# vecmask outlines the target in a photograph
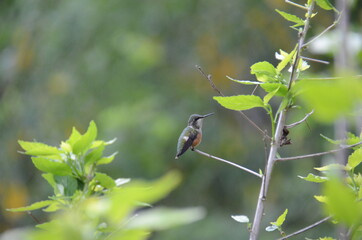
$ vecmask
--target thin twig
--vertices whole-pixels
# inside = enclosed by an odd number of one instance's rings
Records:
[[[27,211],[28,215],[38,224],[41,224],[41,221],[40,221],[33,215],[31,211]]]
[[[299,121],[292,124],[286,125],[285,124],[285,128],[288,128],[286,129],[294,127],[302,123],[307,120],[307,119],[310,115],[314,113],[314,111],[313,109],[310,113],[306,114],[306,116],[302,119]]]
[[[342,15],[342,12],[341,12],[338,17],[337,20],[334,21],[333,24],[332,24],[325,29],[319,34],[312,39],[306,43],[302,45],[303,48],[310,44],[317,39],[323,35],[336,25],[339,21]]]
[[[304,60],[316,62],[328,65],[329,63],[330,65],[330,62],[318,59],[311,58],[302,56],[300,57]]]
[[[294,6],[304,9],[304,10],[308,10],[308,8],[304,6],[293,2],[289,0],[285,0],[285,2]]]
[[[285,240],[289,238],[304,232],[309,230],[329,220],[333,217],[329,216],[327,217],[326,217],[306,227],[295,232],[284,237],[277,239],[280,240]]]
[[[225,95],[217,88],[212,80],[212,75],[208,74],[208,75],[204,72],[200,66],[196,65],[196,67],[200,72],[209,82],[213,89],[220,95],[224,97]]]
[[[251,94],[251,95],[255,95],[254,94],[258,87],[258,85],[256,85]]]
[[[344,146],[338,149],[336,149],[328,151],[316,153],[303,155],[299,156],[290,157],[280,158],[274,159],[277,161],[284,161],[295,160],[309,158],[314,157],[321,156],[333,153],[347,149],[352,148],[354,147],[362,144],[362,141],[355,144]]]
[[[234,163],[229,161],[212,155],[201,151],[197,149],[192,150],[204,156],[220,161],[228,164],[238,168],[242,170],[252,174],[260,178],[262,178],[262,175],[247,168]]]
[[[212,79],[212,75],[208,74],[208,75],[204,72],[200,66],[196,65],[196,67],[200,72],[209,82],[213,89],[220,95],[224,97],[225,96],[215,85]],[[270,139],[272,138],[266,134],[265,131],[264,131],[254,122],[244,113],[242,111],[238,111],[244,119],[245,119],[256,129],[264,136],[265,135]]]

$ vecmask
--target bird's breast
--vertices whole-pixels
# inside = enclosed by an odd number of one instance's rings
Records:
[[[192,147],[195,147],[200,144],[200,143],[202,139],[202,133],[198,131],[198,132],[195,139],[192,144]]]

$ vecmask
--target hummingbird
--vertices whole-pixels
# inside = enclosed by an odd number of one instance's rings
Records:
[[[177,153],[175,159],[178,159],[178,157],[185,153],[190,147],[192,151],[201,141],[202,137],[202,127],[203,119],[209,116],[214,114],[215,113],[210,113],[205,115],[193,114],[191,115],[188,121],[188,125],[183,131],[180,136],[178,140],[177,149]]]

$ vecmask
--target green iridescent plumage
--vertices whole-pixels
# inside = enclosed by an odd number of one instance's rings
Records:
[[[188,126],[184,129],[180,136],[178,140],[177,149],[177,153],[175,159],[176,159],[189,149],[190,147],[194,147],[198,145],[200,143],[202,131],[201,132],[203,118],[204,118],[213,114],[214,113],[210,113],[210,114],[203,115],[195,114],[191,115],[188,122]]]
[[[196,138],[198,133],[202,131],[198,130],[197,130],[191,126],[187,126],[183,131],[180,136],[178,140],[177,149],[177,153],[176,158],[177,158],[185,152],[186,152],[187,149],[190,148],[193,142]]]

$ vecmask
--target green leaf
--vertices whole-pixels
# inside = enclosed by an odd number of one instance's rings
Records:
[[[259,82],[274,82],[278,81],[277,75],[278,73],[274,66],[270,63],[266,61],[262,61],[264,62],[259,62],[254,64],[250,67],[251,69],[251,74],[254,74]]]
[[[136,205],[141,202],[151,204],[160,199],[164,197],[180,183],[181,177],[179,173],[174,171],[169,173],[160,179],[153,182],[149,182],[133,180],[127,184],[123,185],[119,188],[114,188],[110,196],[111,201],[110,212],[111,210],[110,217],[111,219],[116,222],[123,218],[133,211]]]
[[[53,219],[53,220],[39,224],[36,225],[36,227],[40,229],[50,231],[48,232],[53,231],[55,230],[53,229],[57,229],[53,227],[55,227],[55,222],[59,225],[57,226],[61,226],[61,220],[59,219]],[[62,228],[57,228],[60,229]]]
[[[272,97],[274,97],[278,91],[280,87],[279,85],[279,87],[274,90],[275,91],[270,92],[266,95],[265,95],[263,99],[264,105],[267,105]]]
[[[95,175],[94,179],[98,181],[100,185],[104,187],[105,188],[110,189],[116,186],[114,179],[113,179],[109,176],[107,174],[96,172]]]
[[[343,165],[339,164],[331,164],[321,167],[317,168],[313,168],[315,169],[322,172],[335,171],[345,170],[347,168]]]
[[[278,229],[278,227],[274,225],[270,225],[272,226],[267,226],[265,230],[269,232],[270,232],[274,231]]]
[[[101,145],[99,146],[91,151],[91,152],[86,155],[85,160],[85,165],[89,165],[94,163],[101,159],[101,158],[103,154],[104,149],[105,149],[104,145]]]
[[[362,209],[361,202],[357,202],[355,195],[352,189],[345,185],[338,179],[332,179],[326,182],[323,191],[324,195],[327,197],[326,208],[329,215],[333,215],[336,220],[346,224],[350,227],[360,223],[362,216]]]
[[[57,155],[63,152],[61,151],[55,147],[47,145],[43,143],[37,142],[33,142],[23,141],[19,140],[18,142],[20,146],[24,149],[26,154],[35,156],[36,155],[40,156]]]
[[[47,158],[41,157],[31,157],[32,161],[36,168],[37,168],[41,171],[51,173],[55,175],[62,175],[60,176],[71,175],[72,173],[72,171],[70,167],[65,163],[61,161]]]
[[[44,201],[40,201],[32,204],[28,206],[24,207],[17,208],[7,209],[7,211],[16,212],[30,211],[38,209],[43,208],[53,203],[55,201],[53,200],[46,200]]]
[[[60,145],[60,148],[67,153],[71,153],[72,151],[72,147],[69,143],[65,142],[62,141]]]
[[[309,173],[307,177],[298,176],[298,177],[307,181],[312,182],[319,183],[327,181],[328,179],[327,177],[323,177],[315,175],[311,173]]]
[[[236,221],[242,223],[249,223],[250,221],[248,217],[244,215],[232,215],[231,217]]]
[[[60,202],[55,201],[52,203],[44,209],[42,210],[45,212],[54,212],[59,210],[60,209],[61,209],[65,207],[59,203]]]
[[[71,145],[72,148],[74,145],[81,137],[82,136],[74,126],[72,129],[72,131],[71,135],[66,142],[67,143]]]
[[[347,132],[347,135],[346,144],[351,145],[361,142],[361,138],[358,136],[357,136],[350,132]],[[361,147],[359,146],[357,146],[352,149],[357,149]]]
[[[116,152],[111,155],[106,157],[102,157],[101,159],[97,161],[97,165],[108,164],[112,162],[117,154],[119,153],[117,152]]]
[[[90,149],[96,148],[100,146],[107,146],[113,144],[117,139],[118,138],[113,138],[113,139],[109,141],[97,140],[93,141],[91,145]]]
[[[134,229],[142,229],[163,230],[180,225],[185,224],[191,223],[202,219],[205,215],[205,209],[198,207],[193,207],[181,209],[174,209],[163,207],[159,207],[152,209],[143,211],[138,213],[138,216],[132,219],[126,226],[127,228]]]
[[[74,177],[70,176],[54,176],[54,179],[56,183],[56,186],[61,188],[60,185],[63,186],[61,190],[63,190],[62,195],[67,196],[73,196],[73,195],[76,191],[78,188],[78,182]]]
[[[335,140],[328,137],[322,134],[320,134],[320,136],[329,142],[333,144],[338,145],[342,143],[344,142],[341,140]]]
[[[269,93],[274,92],[276,96],[286,96],[288,92],[288,87],[281,83],[264,83],[260,85],[265,91]]]
[[[297,69],[300,71],[304,71],[310,68],[310,66],[307,61],[302,60],[301,59],[298,63]]]
[[[251,109],[257,107],[263,107],[265,106],[262,99],[260,97],[252,95],[237,95],[239,96],[219,97],[213,97],[213,99],[217,101],[219,104],[228,109],[234,110],[238,111]]]
[[[359,165],[362,161],[362,148],[360,148],[356,150],[348,157],[348,166],[352,168],[353,169]]]
[[[284,222],[286,218],[287,212],[288,214],[288,209],[287,209],[282,213],[284,214],[281,214],[278,218],[276,222],[271,222],[271,224],[276,226],[278,227],[282,226],[282,225]]]
[[[288,21],[290,21],[295,23],[297,24],[293,26],[295,27],[300,26],[302,26],[304,25],[304,21],[300,18],[294,15],[281,11],[277,9],[274,10],[279,13],[282,17]]]
[[[325,80],[320,81],[316,80],[311,81],[305,80],[301,80],[299,85],[302,92],[298,97],[306,104],[308,108],[316,110],[315,111],[312,117],[320,121],[329,123],[335,121],[338,117],[349,114],[355,109],[355,103],[362,99],[362,81],[358,81],[350,76],[345,78],[331,81]]]
[[[243,80],[239,80],[232,78],[228,76],[226,76],[228,79],[241,84],[250,85],[258,85],[263,83],[261,82],[255,81]]]
[[[318,201],[322,203],[326,203],[327,201],[327,197],[322,195],[318,196],[315,195],[314,198]]]
[[[326,10],[336,10],[332,4],[327,0],[316,0],[317,5],[323,9]]]
[[[70,176],[54,176],[54,175],[50,173],[45,173],[47,174],[42,174],[42,176],[52,187],[54,191],[55,196],[73,196],[73,195],[78,188],[78,181],[74,178]]]
[[[281,54],[279,54],[283,56],[283,58],[279,64],[278,64],[276,69],[280,72],[285,68],[288,63],[290,63],[294,56],[297,48],[297,45],[289,54],[285,55],[284,54],[283,55],[284,51],[280,50]]]
[[[58,188],[57,187],[56,182],[54,178],[54,175],[50,173],[45,173],[43,174],[42,175],[42,176],[52,187],[54,191],[55,195],[56,195],[60,192],[57,192]]]
[[[96,139],[97,135],[97,128],[95,123],[93,122],[95,121],[91,121],[87,130],[85,134],[80,137],[74,144],[73,148],[73,152],[74,154],[78,154],[85,153],[91,146],[92,142]]]

